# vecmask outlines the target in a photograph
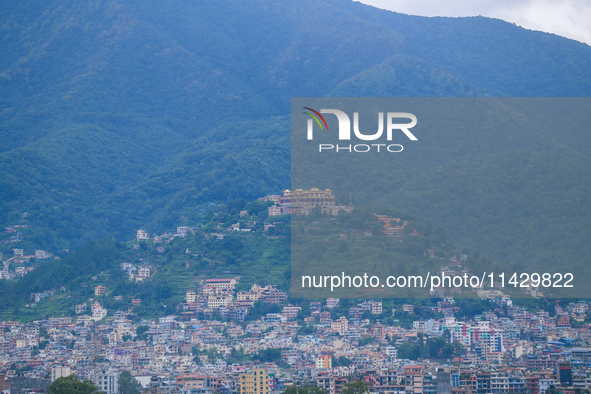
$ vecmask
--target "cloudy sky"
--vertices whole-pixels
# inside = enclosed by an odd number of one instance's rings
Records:
[[[545,31],[583,42],[591,46],[591,0],[444,0],[361,0],[361,2],[401,13],[426,16],[475,16],[479,15],[502,19],[516,24],[528,29]]]

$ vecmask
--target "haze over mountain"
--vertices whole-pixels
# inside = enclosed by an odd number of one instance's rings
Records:
[[[428,18],[403,15],[344,0],[273,1],[269,0],[173,1],[168,2],[120,0],[78,2],[70,0],[6,0],[0,7],[0,169],[0,224],[29,224],[24,241],[55,252],[64,247],[76,248],[93,239],[110,234],[119,239],[131,239],[139,226],[154,233],[197,220],[199,205],[241,197],[252,199],[290,186],[289,117],[290,98],[310,96],[557,96],[588,96],[591,91],[591,47],[550,34],[529,31],[503,21],[484,18]],[[432,202],[440,179],[452,179],[460,168],[469,170],[474,183],[458,183],[458,194],[467,195],[481,183],[501,191],[506,185],[503,173],[486,149],[499,136],[475,133],[463,139],[459,157],[416,158],[416,173],[402,186],[396,202],[409,211],[434,218],[455,237],[495,257],[508,257],[504,248],[526,257],[533,247],[520,229],[533,225],[511,199],[530,189],[532,179],[546,176],[544,168],[515,184],[512,193],[495,193],[495,205],[515,207],[503,217],[514,233],[506,242],[484,242],[482,236],[504,231],[476,210],[463,210],[453,201]],[[550,215],[545,224],[564,223],[576,217],[576,257],[587,250],[589,214],[585,188],[589,185],[589,134],[578,134],[562,141],[549,130],[541,129],[539,134],[515,141],[499,154],[505,169],[527,169],[530,161],[543,161],[539,152],[552,151],[553,171],[570,173],[570,177],[555,176],[550,198],[537,200],[541,211],[552,212],[556,201],[570,200],[568,213]],[[572,243],[563,243],[551,231],[547,238],[557,252],[572,250]],[[513,151],[520,152],[515,167],[510,164]],[[477,205],[482,197],[475,194],[468,203]],[[556,151],[548,141],[561,143]]]

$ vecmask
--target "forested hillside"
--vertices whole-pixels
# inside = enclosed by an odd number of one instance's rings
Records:
[[[323,254],[328,254],[337,264],[346,259],[369,261],[392,266],[388,268],[402,274],[419,266],[433,271],[448,263],[450,258],[465,252],[468,257],[462,264],[476,274],[482,265],[490,267],[492,263],[489,258],[454,243],[448,238],[446,230],[397,210],[377,205],[356,208],[350,213],[341,212],[338,216],[316,213],[293,220],[289,215],[267,216],[267,202],[257,201],[248,203],[242,199],[236,199],[210,213],[202,227],[188,229],[184,236],[170,233],[158,239],[125,242],[117,242],[109,237],[93,241],[62,259],[49,263],[41,259],[30,260],[25,265],[35,269],[17,281],[0,281],[0,317],[4,319],[34,320],[50,316],[75,316],[75,306],[99,301],[112,315],[115,311],[133,309],[140,318],[182,313],[181,305],[188,290],[197,291],[208,278],[234,277],[239,281],[237,291],[249,290],[252,284],[264,286],[271,284],[288,293],[292,302],[302,301],[290,292],[290,283],[293,273],[290,267],[291,240],[297,238],[307,246],[300,245],[300,256],[305,255],[306,264],[317,265]],[[389,237],[383,233],[383,223],[378,220],[376,213],[398,217],[407,222],[408,229],[420,231],[421,236]],[[149,276],[137,281],[135,277],[141,268],[149,268]],[[381,294],[390,298],[399,293],[394,289],[389,289]],[[440,259],[435,259],[424,253],[425,249],[433,249]],[[95,294],[95,286],[105,286],[105,294]],[[365,231],[373,232],[373,237],[362,236]],[[233,231],[233,224],[246,231]],[[141,303],[133,306],[132,299],[140,299]],[[460,295],[473,298],[473,292]],[[249,211],[249,215],[240,215],[241,210]],[[401,296],[409,296],[406,288]]]
[[[71,0],[6,0],[0,7],[0,220],[2,226],[26,225],[17,243],[4,242],[1,249],[9,256],[13,247],[43,248],[57,253],[64,248],[75,249],[96,238],[112,234],[117,240],[130,240],[140,226],[157,233],[175,225],[200,223],[204,204],[242,197],[252,199],[290,186],[289,98],[311,96],[588,96],[591,91],[591,47],[547,33],[529,31],[503,21],[484,18],[425,18],[393,13],[346,0],[272,1],[268,0],[176,1],[169,2],[118,0],[78,2]],[[444,152],[417,157],[412,178],[401,177],[397,205],[421,217],[433,217],[458,241],[478,247],[493,257],[522,259],[544,253],[546,249],[558,256],[574,248],[577,256],[584,254],[588,236],[586,190],[589,167],[589,132],[559,138],[551,128],[540,127],[535,135],[499,144],[499,134],[474,132]],[[460,206],[454,192],[472,198]],[[552,152],[548,168],[540,152]],[[9,241],[15,234],[6,233],[1,241]],[[556,230],[570,240],[563,243]]]

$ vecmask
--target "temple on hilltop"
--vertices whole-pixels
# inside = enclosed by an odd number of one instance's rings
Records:
[[[295,214],[308,215],[318,206],[324,214],[337,215],[340,210],[350,213],[353,209],[353,205],[336,205],[335,197],[330,189],[322,190],[313,187],[309,190],[297,189],[293,191],[285,190],[282,195],[272,195],[261,198],[261,200],[272,201],[275,205],[269,208],[269,216],[274,216],[290,214]]]

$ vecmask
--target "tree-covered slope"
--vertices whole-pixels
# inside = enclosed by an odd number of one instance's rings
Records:
[[[589,225],[591,218],[591,168],[588,163],[562,157],[554,153],[526,151],[515,151],[496,154],[476,159],[466,159],[449,162],[402,185],[391,198],[403,207],[415,213],[429,217],[448,228],[452,236],[461,239],[469,245],[521,271],[529,267],[548,270],[569,269],[577,273],[584,272],[590,252],[591,236]]]
[[[140,226],[156,233],[187,220],[197,222],[199,204],[239,197],[254,198],[289,186],[289,99],[298,96],[587,96],[591,86],[591,47],[553,35],[529,31],[505,22],[484,18],[423,18],[393,13],[346,0],[272,1],[268,0],[174,1],[169,2],[120,0],[78,2],[71,0],[7,0],[0,7],[0,181],[0,225],[28,224],[29,229],[20,236],[27,248],[45,248],[56,252],[65,247],[76,248],[95,238],[110,234],[121,240],[131,238]],[[489,146],[498,146],[498,135],[482,133],[464,141],[453,151],[478,155]],[[590,135],[580,134],[564,142],[561,154],[585,159]],[[456,159],[452,154],[441,158],[435,154],[416,161],[413,170],[429,172],[441,162]],[[536,151],[558,138],[548,130],[541,129],[535,137]],[[16,246],[12,243],[1,244],[6,252]]]
[[[539,96],[543,97],[588,96],[591,85],[588,74],[585,70],[591,63],[591,56],[588,45],[544,32],[527,30],[502,20],[483,17],[467,17],[463,18],[411,16],[392,12],[386,12],[358,2],[350,2],[337,0],[326,1],[351,12],[361,19],[386,26],[396,30],[402,35],[415,56],[425,59],[446,70],[452,75],[461,75],[464,79],[485,89],[488,94],[496,96],[518,96],[522,97]],[[411,96],[421,95],[418,91]],[[474,91],[477,96],[481,92]]]
[[[305,242],[305,250],[300,249],[306,256],[306,264],[316,265],[324,253],[339,263],[343,258],[358,259],[392,265],[391,269],[402,274],[411,266],[434,270],[448,264],[450,257],[469,252],[468,266],[491,262],[484,256],[477,256],[452,242],[444,229],[389,207],[375,205],[355,208],[350,214],[342,212],[337,217],[318,213],[292,220],[289,215],[267,217],[268,202],[237,199],[210,212],[203,226],[191,229],[184,237],[167,234],[156,242],[152,239],[139,241],[117,242],[109,237],[93,241],[62,259],[51,262],[40,259],[31,260],[25,265],[35,269],[18,280],[0,281],[0,318],[7,319],[32,320],[55,316],[75,316],[75,306],[97,301],[107,309],[110,316],[117,311],[132,310],[141,317],[154,317],[183,312],[180,308],[187,290],[197,291],[207,278],[233,277],[240,281],[236,290],[248,290],[253,282],[262,285],[273,284],[297,299],[290,291],[290,280],[293,273],[290,269],[291,239],[298,239]],[[383,225],[377,218],[376,213],[399,217],[408,221],[408,228],[421,232],[422,236],[407,236],[402,239],[389,237],[382,233]],[[150,276],[139,281],[130,278],[129,273],[138,274],[140,267],[150,267]],[[441,260],[431,258],[424,253],[425,249],[434,249]],[[106,286],[105,295],[94,295],[95,286]],[[229,227],[234,224],[252,231],[233,231]],[[51,294],[35,302],[34,294]],[[141,304],[133,306],[131,299],[141,299]],[[373,231],[373,237],[363,237],[365,231]],[[345,232],[345,239],[332,239]],[[383,294],[392,297],[396,292],[390,291]],[[241,210],[247,210],[250,215],[240,215]],[[265,224],[274,226],[264,230]]]

